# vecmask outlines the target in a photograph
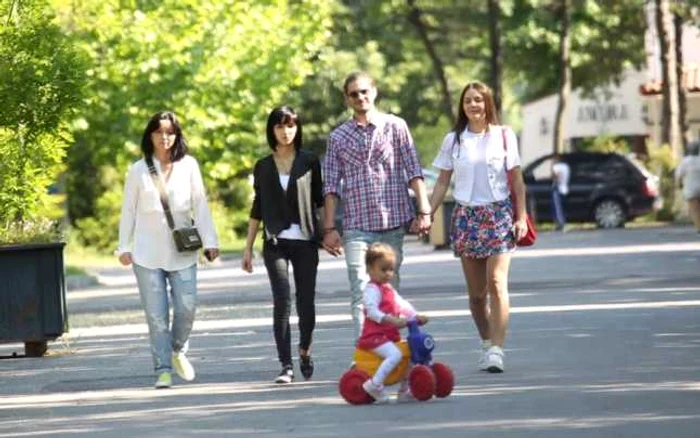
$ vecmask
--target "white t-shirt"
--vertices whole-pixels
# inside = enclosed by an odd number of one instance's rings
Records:
[[[484,133],[473,133],[465,129],[460,135],[460,144],[455,144],[455,132],[450,132],[444,137],[442,145],[433,163],[434,167],[444,170],[453,170],[455,175],[455,187],[453,191],[453,196],[458,203],[472,206],[488,204],[506,199],[510,193],[508,186],[506,168],[510,170],[520,165],[517,140],[512,130],[502,126],[490,125],[489,130]],[[504,148],[503,135],[504,129],[507,148],[507,154]]]
[[[696,155],[687,155],[676,169],[676,180],[682,183],[682,187],[683,195],[686,200],[700,198],[700,156]]]
[[[163,269],[167,271],[174,271],[186,268],[196,263],[198,256],[196,251],[178,252],[161,203],[158,189],[149,172],[145,159],[141,159],[131,166],[126,178],[119,229],[119,254],[131,252],[134,263],[149,269]],[[188,155],[173,164],[171,174],[167,182],[163,179],[168,196],[169,204],[176,228],[191,225],[193,219],[202,239],[204,248],[218,248],[218,241],[198,164],[192,156]],[[154,155],[153,162],[162,178],[161,165]]]
[[[570,168],[568,164],[560,161],[554,163],[552,167],[552,171],[557,178],[555,183],[560,194],[565,195],[569,193]]]
[[[304,235],[299,224],[292,223],[288,228],[278,233],[276,237],[281,239],[300,240],[308,240]],[[285,192],[286,192],[289,184],[290,176],[289,174],[280,174],[280,183]]]

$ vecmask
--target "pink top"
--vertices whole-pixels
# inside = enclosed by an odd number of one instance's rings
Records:
[[[412,305],[400,296],[389,283],[381,284],[370,282],[367,286],[364,292],[364,309],[365,319],[362,333],[357,342],[357,347],[363,349],[371,350],[380,346],[387,342],[398,342],[400,339],[399,329],[392,325],[387,323],[380,323],[385,314],[397,317],[402,316],[409,318],[414,317],[416,313]]]

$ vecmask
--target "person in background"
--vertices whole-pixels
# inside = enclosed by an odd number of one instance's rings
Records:
[[[566,215],[564,207],[564,198],[568,195],[569,191],[570,168],[568,164],[563,161],[560,154],[555,154],[553,158],[552,171],[552,204],[553,210],[552,214],[556,224],[556,230],[560,231],[564,231],[566,223]]]
[[[381,242],[389,244],[396,253],[396,272],[392,283],[398,291],[400,280],[399,272],[403,257],[403,240],[409,224],[411,231],[425,233],[430,229],[431,215],[420,163],[414,143],[405,121],[399,117],[378,111],[374,105],[378,94],[374,79],[366,72],[354,72],[346,78],[343,87],[346,104],[353,110],[353,117],[333,130],[330,135],[323,168],[325,210],[323,247],[331,254],[340,255],[344,249],[351,294],[351,310],[355,340],[360,336],[363,321],[362,304],[362,292],[368,280],[364,259],[367,249],[372,243]],[[343,238],[335,227],[335,212],[339,197],[343,202]],[[416,196],[418,212],[415,211],[409,195],[409,187],[413,189]]]
[[[124,266],[132,265],[136,277],[142,305],[144,309],[149,330],[151,351],[157,378],[155,388],[166,388],[172,385],[172,368],[183,380],[190,381],[195,378],[195,370],[186,355],[197,306],[197,265],[198,255],[196,251],[178,252],[162,206],[158,187],[149,171],[147,162],[151,160],[163,184],[176,228],[191,226],[193,221],[201,236],[207,258],[211,261],[219,255],[218,241],[198,163],[188,152],[187,143],[180,124],[172,111],[157,112],[148,122],[141,141],[142,158],[131,165],[126,180],[119,229],[118,259]],[[172,301],[173,319],[171,327],[169,312],[169,295]]]
[[[442,203],[453,172],[455,176],[453,195],[456,203],[451,220],[450,239],[455,255],[460,258],[464,275],[468,284],[469,306],[481,339],[482,351],[477,365],[480,369],[495,373],[504,371],[504,345],[509,319],[508,275],[511,257],[517,243],[526,233],[525,190],[515,134],[510,128],[498,124],[492,91],[481,82],[469,82],[460,94],[457,120],[452,131],[447,134],[433,163],[440,171],[431,199],[431,211],[435,211]],[[516,199],[510,200],[509,175],[512,182],[512,190]],[[519,207],[514,211],[513,200]]]
[[[363,296],[364,312],[366,316],[362,333],[357,342],[357,348],[371,351],[384,359],[373,376],[363,383],[363,389],[379,403],[385,403],[389,401],[389,397],[384,388],[384,381],[399,364],[402,359],[402,353],[394,343],[400,341],[399,329],[407,326],[407,320],[415,319],[420,325],[427,323],[428,317],[417,314],[413,306],[395,291],[390,282],[395,273],[396,263],[396,257],[391,246],[383,243],[373,243],[366,252],[365,261],[370,280],[365,289]],[[397,396],[397,401],[408,401],[414,399],[409,389],[406,377],[402,381]]]
[[[682,190],[683,196],[687,203],[690,216],[694,225],[695,230],[700,234],[700,141],[696,141],[689,144],[687,149],[688,153],[683,159],[677,168],[675,174],[677,184]]]
[[[318,157],[302,149],[302,123],[297,113],[290,106],[281,106],[272,110],[267,119],[267,141],[272,153],[256,162],[254,169],[254,189],[255,195],[250,213],[247,237],[242,263],[243,271],[253,272],[253,244],[262,221],[264,227],[263,257],[271,287],[273,300],[273,329],[281,370],[274,382],[282,384],[291,383],[294,379],[291,351],[291,333],[289,320],[291,307],[289,264],[292,263],[296,290],[296,309],[299,320],[300,338],[298,348],[300,372],[306,380],[310,379],[314,371],[314,363],[311,357],[312,336],[315,325],[315,300],[317,269],[319,261],[318,252],[321,234],[317,217],[323,204],[321,169]]]

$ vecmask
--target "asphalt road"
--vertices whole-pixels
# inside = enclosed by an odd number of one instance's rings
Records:
[[[518,251],[511,270],[512,321],[506,351],[506,372],[496,376],[476,370],[478,340],[470,318],[459,264],[448,251],[438,251],[414,241],[407,243],[402,292],[420,309],[433,317],[427,328],[436,340],[435,358],[453,368],[457,382],[452,396],[424,403],[353,407],[346,404],[337,394],[337,382],[353,355],[344,263],[324,255],[319,276],[318,321],[313,350],[317,370],[312,380],[282,387],[270,383],[278,371],[270,327],[269,288],[261,265],[253,276],[241,273],[235,260],[201,269],[201,313],[193,335],[190,356],[199,374],[192,384],[176,380],[174,389],[154,391],[146,332],[129,270],[100,273],[109,286],[68,292],[72,329],[64,339],[51,345],[50,355],[40,359],[23,358],[0,360],[0,436],[149,436],[348,437],[370,436],[399,437],[697,437],[700,426],[700,237],[688,227],[656,228],[542,234],[536,247]],[[0,355],[10,356],[20,346],[0,345]]]

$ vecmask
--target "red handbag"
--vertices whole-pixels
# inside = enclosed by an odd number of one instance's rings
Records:
[[[535,243],[537,236],[537,231],[531,219],[530,215],[526,213],[527,232],[521,239],[516,242],[516,246],[530,246]],[[513,193],[512,184],[512,176],[506,166],[506,171],[511,200],[513,208],[513,212],[517,211],[516,199]],[[502,129],[503,145],[507,158],[507,143],[506,139],[505,128]],[[504,158],[504,168],[506,165],[506,161]]]

